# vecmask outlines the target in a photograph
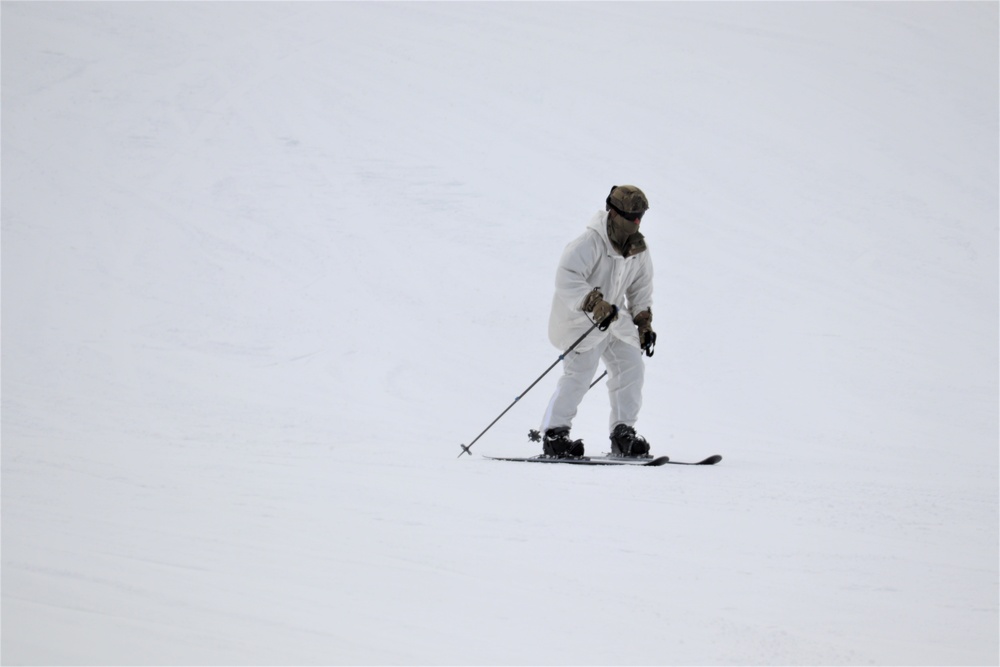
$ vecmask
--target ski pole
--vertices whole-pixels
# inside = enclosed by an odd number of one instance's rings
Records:
[[[588,388],[588,390],[594,386],[604,378],[608,373],[609,372],[605,369],[603,373],[595,380],[593,382]]]
[[[613,314],[607,318],[604,322],[598,323],[596,322],[568,348],[529,386],[498,416],[468,445],[461,444],[462,452],[458,455],[459,459],[463,454],[467,453],[471,455],[471,447],[498,421],[525,395],[549,372],[586,338],[592,331],[600,325],[606,329],[617,314],[617,307],[614,308]]]

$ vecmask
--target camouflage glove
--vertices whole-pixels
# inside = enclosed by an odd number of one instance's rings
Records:
[[[653,356],[656,339],[656,334],[651,327],[652,317],[651,309],[646,309],[636,315],[633,319],[633,323],[637,326],[641,347],[649,357]]]
[[[599,324],[599,330],[604,331],[617,319],[618,313],[617,307],[605,301],[599,288],[594,288],[587,296],[584,302],[583,307],[584,312],[592,313],[594,321]]]

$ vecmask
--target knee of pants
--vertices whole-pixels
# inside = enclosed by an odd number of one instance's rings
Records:
[[[608,368],[611,379],[608,386],[628,386],[637,384],[641,387],[644,380],[644,363],[641,351],[625,343],[620,344],[609,348],[604,356],[605,363]]]

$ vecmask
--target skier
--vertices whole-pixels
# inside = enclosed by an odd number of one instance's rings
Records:
[[[549,324],[549,340],[562,351],[596,323],[600,324],[563,361],[563,372],[542,419],[543,454],[558,457],[578,457],[584,454],[583,441],[569,439],[572,421],[596,371],[600,359],[604,360],[609,376],[607,383],[611,407],[610,432],[612,456],[648,457],[650,445],[633,429],[641,408],[644,373],[643,353],[652,357],[656,339],[652,326],[652,262],[643,236],[639,231],[641,219],[649,207],[647,198],[637,186],[613,186],[605,203],[605,210],[596,213],[584,233],[566,246],[558,266]]]

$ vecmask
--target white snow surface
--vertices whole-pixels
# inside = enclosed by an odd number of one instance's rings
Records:
[[[42,3],[2,2],[2,662],[18,664],[998,664],[998,3]],[[457,453],[560,355],[545,337],[556,261],[617,183],[642,186],[653,206],[642,223],[655,261],[656,355],[648,360],[644,410],[637,426],[658,453],[683,461],[722,453],[718,467],[606,468],[498,463],[481,455],[532,455],[526,431],[537,426],[560,369],[553,370],[460,459]],[[593,454],[607,450],[607,397],[600,385],[586,397],[573,430]]]

